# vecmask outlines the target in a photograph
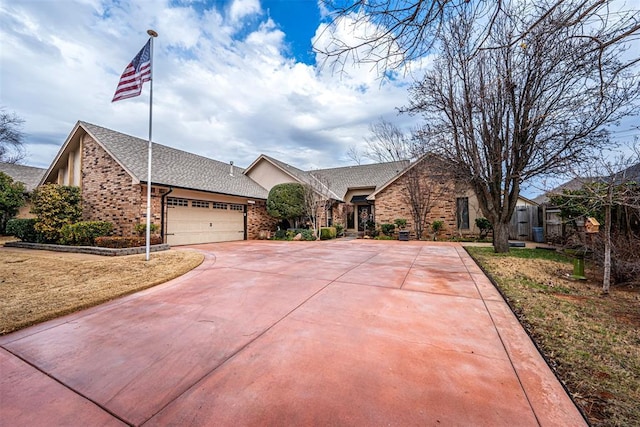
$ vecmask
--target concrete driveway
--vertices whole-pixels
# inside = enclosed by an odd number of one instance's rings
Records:
[[[459,245],[442,243],[341,240],[322,242],[242,242],[193,246],[206,253],[205,264],[186,275],[151,289],[103,305],[0,337],[0,425],[127,425],[349,425],[492,426],[585,425],[584,420],[493,286]]]

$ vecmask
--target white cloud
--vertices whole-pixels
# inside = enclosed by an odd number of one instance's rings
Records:
[[[236,24],[244,18],[248,16],[256,14],[261,12],[261,8],[259,0],[233,0],[229,8],[229,13],[230,19],[233,24]]]
[[[396,118],[395,107],[406,104],[406,82],[398,81],[381,83],[376,72],[365,65],[348,65],[348,74],[340,76],[307,64],[299,63],[286,55],[285,33],[263,13],[258,1],[234,1],[227,10],[210,9],[202,11],[189,2],[65,2],[51,5],[47,2],[21,2],[0,6],[1,80],[2,104],[24,118],[29,152],[28,164],[47,167],[77,120],[84,120],[143,138],[148,136],[148,83],[141,97],[110,103],[121,72],[146,41],[146,28],[153,28],[160,34],[155,43],[154,70],[154,138],[156,142],[224,161],[234,160],[237,165],[246,166],[261,153],[270,154],[303,168],[336,166],[349,163],[345,155],[349,145],[361,143],[368,132],[368,125],[382,116],[406,125],[415,119],[407,117]],[[339,31],[349,31],[345,24]]]
[[[379,84],[381,76],[385,69],[392,69],[400,64],[403,58],[398,47],[393,38],[387,35],[385,29],[372,22],[363,15],[354,13],[338,17],[329,23],[324,23],[319,26],[314,37],[314,45],[319,52],[316,56],[316,61],[322,65],[322,71],[332,76],[337,72],[347,79],[368,87]],[[339,52],[344,52],[340,55],[334,55]],[[329,57],[323,54],[329,52]],[[368,42],[376,39],[375,43]]]

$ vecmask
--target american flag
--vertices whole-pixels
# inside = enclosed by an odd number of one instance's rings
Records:
[[[142,90],[143,83],[151,80],[151,46],[150,48],[151,38],[146,44],[128,65],[125,69],[121,77],[112,101],[113,102],[137,96],[139,96]]]

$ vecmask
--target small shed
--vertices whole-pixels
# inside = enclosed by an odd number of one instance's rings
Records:
[[[588,217],[585,221],[585,229],[586,233],[598,233],[600,224],[596,219],[592,217]]]

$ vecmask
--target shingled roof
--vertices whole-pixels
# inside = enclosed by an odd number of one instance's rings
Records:
[[[349,189],[375,187],[374,191],[395,177],[409,165],[409,160],[400,161],[343,167],[317,170],[309,172],[323,181],[327,182],[333,192],[343,199]]]
[[[242,168],[234,166],[234,173],[230,176],[230,165],[222,162],[162,145],[153,143],[152,148],[152,180],[154,184],[178,187],[252,198],[266,199],[268,195],[267,191],[245,175]],[[147,153],[148,141],[92,124],[80,121],[79,125],[83,128],[99,143],[136,179],[143,182],[147,182]]]
[[[295,180],[304,184],[311,184],[314,188],[320,186],[326,187],[330,196],[337,200],[345,201],[344,198],[349,189],[372,188],[377,189],[397,175],[409,165],[410,161],[401,161],[323,169],[305,171],[269,156],[263,154],[247,169],[251,169],[262,157],[267,160],[288,174]]]
[[[23,183],[25,185],[25,189],[29,192],[36,188],[47,170],[46,169],[9,163],[0,162],[0,172],[3,172],[11,177],[15,181]]]
[[[549,191],[534,198],[533,201],[539,204],[544,204],[549,202],[549,197],[553,195],[561,195],[565,190],[570,191],[578,190],[588,183],[597,181],[608,182],[618,182],[618,183],[631,181],[640,182],[640,163],[638,163],[621,171],[606,177],[592,177],[582,178],[578,177],[570,180]]]

